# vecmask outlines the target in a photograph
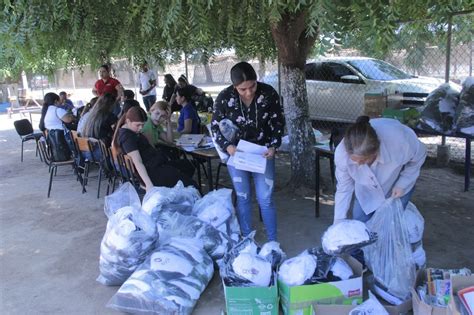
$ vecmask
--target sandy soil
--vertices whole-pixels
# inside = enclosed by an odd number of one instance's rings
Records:
[[[0,309],[2,314],[112,314],[117,313],[104,306],[118,288],[103,286],[96,282],[100,242],[105,230],[106,220],[103,210],[104,184],[100,200],[95,197],[97,181],[90,180],[87,193],[82,194],[79,183],[75,181],[69,168],[59,170],[53,184],[51,198],[46,198],[48,179],[48,168],[35,155],[35,147],[33,142],[26,143],[24,163],[20,163],[20,140],[13,127],[13,119],[19,119],[18,114],[9,120],[6,115],[0,115],[0,242]],[[413,200],[425,218],[424,246],[428,257],[428,266],[449,268],[468,267],[474,270],[474,191],[463,192],[463,174],[454,168],[437,168],[428,160],[422,171]],[[279,225],[278,230],[280,242],[290,258],[309,247],[318,246],[322,234],[332,221],[333,209],[333,189],[329,175],[329,164],[322,160],[322,174],[324,185],[320,218],[314,218],[314,194],[310,189],[303,193],[295,194],[287,191],[289,162],[283,154],[278,160],[275,198],[278,210]],[[224,297],[221,283],[217,273],[196,306],[194,314],[219,314],[224,308]],[[257,239],[263,242],[264,232],[255,210],[255,225],[258,231]]]

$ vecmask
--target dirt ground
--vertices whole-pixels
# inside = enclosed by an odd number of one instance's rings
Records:
[[[98,274],[99,250],[101,239],[105,231],[106,219],[103,210],[105,186],[99,200],[95,197],[97,181],[91,180],[87,193],[82,194],[79,183],[74,180],[70,169],[60,169],[53,183],[51,198],[46,198],[48,179],[48,168],[35,155],[34,142],[26,142],[24,163],[20,163],[20,140],[12,125],[18,114],[9,120],[6,115],[0,115],[0,312],[4,314],[118,314],[105,306],[118,288],[104,286],[95,281]],[[427,266],[451,268],[467,267],[474,271],[474,191],[463,192],[463,174],[455,168],[436,168],[429,160],[422,169],[413,200],[425,218],[425,232],[423,241],[428,259]],[[333,220],[333,190],[329,174],[329,162],[322,160],[323,193],[320,218],[314,218],[314,192],[308,190],[307,195],[290,193],[286,189],[289,177],[289,161],[283,154],[278,158],[275,199],[278,210],[278,234],[282,247],[291,258],[307,248],[320,245],[321,235]],[[222,285],[216,272],[212,281],[201,297],[193,314],[220,314],[225,305]],[[258,231],[257,240],[264,241],[263,228],[255,211],[254,222]]]

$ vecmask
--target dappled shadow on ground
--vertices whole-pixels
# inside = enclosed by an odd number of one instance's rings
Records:
[[[51,198],[46,198],[48,175],[47,167],[34,155],[34,142],[25,144],[25,162],[20,164],[20,140],[13,128],[13,121],[0,114],[0,148],[2,155],[0,162],[0,269],[2,297],[2,309],[6,309],[8,314],[40,313],[63,314],[79,313],[84,314],[116,314],[105,308],[105,304],[116,291],[117,287],[105,287],[97,283],[100,240],[105,232],[106,220],[103,210],[104,199],[95,197],[96,180],[91,180],[90,191],[82,195],[79,183],[63,169],[61,179],[54,181]],[[463,175],[450,168],[439,169],[428,163],[423,169],[414,194],[413,200],[425,218],[424,246],[428,257],[428,266],[454,268],[466,266],[474,270],[474,235],[471,231],[474,217],[474,192],[463,192]],[[332,223],[334,190],[329,174],[329,162],[321,160],[322,175],[321,218],[314,218],[314,191],[311,187],[297,194],[287,191],[290,169],[287,155],[280,154],[277,161],[275,200],[278,212],[278,238],[290,258],[309,247],[319,246],[322,233]],[[216,271],[214,279],[203,294],[193,314],[218,314],[224,307],[224,297],[221,283]],[[265,242],[265,233],[263,225],[259,220],[257,207],[254,203],[254,225],[257,230],[257,241]],[[222,183],[229,185],[227,171],[223,168]],[[103,186],[102,196],[106,193]]]

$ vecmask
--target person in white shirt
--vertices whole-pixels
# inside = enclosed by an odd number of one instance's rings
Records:
[[[334,223],[346,218],[354,193],[355,197],[351,218],[364,222],[368,221],[373,214],[387,197],[401,198],[402,203],[405,208],[413,193],[415,184],[426,157],[426,147],[419,140],[413,130],[394,119],[382,118],[370,119],[366,116],[362,116],[357,119],[356,123],[348,128],[343,139],[336,149],[335,158],[337,186],[335,198]]]
[[[69,113],[64,109],[60,105],[60,98],[58,94],[52,93],[47,93],[44,98],[44,102],[42,112],[42,116],[40,120],[40,128],[43,132],[45,129],[52,130],[64,130],[63,123],[71,123],[74,119],[73,115]]]
[[[150,108],[156,101],[156,94],[157,76],[155,72],[151,69],[149,69],[147,62],[143,61],[141,65],[141,71],[139,74],[139,82],[140,86],[139,91],[143,97],[143,101],[147,111],[148,112]]]

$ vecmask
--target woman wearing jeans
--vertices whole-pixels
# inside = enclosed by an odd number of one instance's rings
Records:
[[[284,124],[283,112],[277,92],[271,86],[257,81],[257,74],[251,65],[245,62],[240,62],[231,69],[231,80],[233,84],[221,92],[216,99],[211,125],[212,131],[216,138],[217,144],[231,156],[235,154],[238,141],[242,139],[268,148],[264,155],[267,159],[265,174],[250,172],[236,169],[235,167],[228,165],[228,169],[237,195],[237,212],[242,233],[244,237],[252,231],[252,204],[250,180],[253,176],[257,200],[259,205],[269,241],[277,241],[277,220],[276,211],[273,201],[273,195],[275,168],[274,156],[276,148],[280,147]],[[224,119],[228,119],[238,128],[237,135],[233,141],[226,139],[219,128],[219,123]]]

